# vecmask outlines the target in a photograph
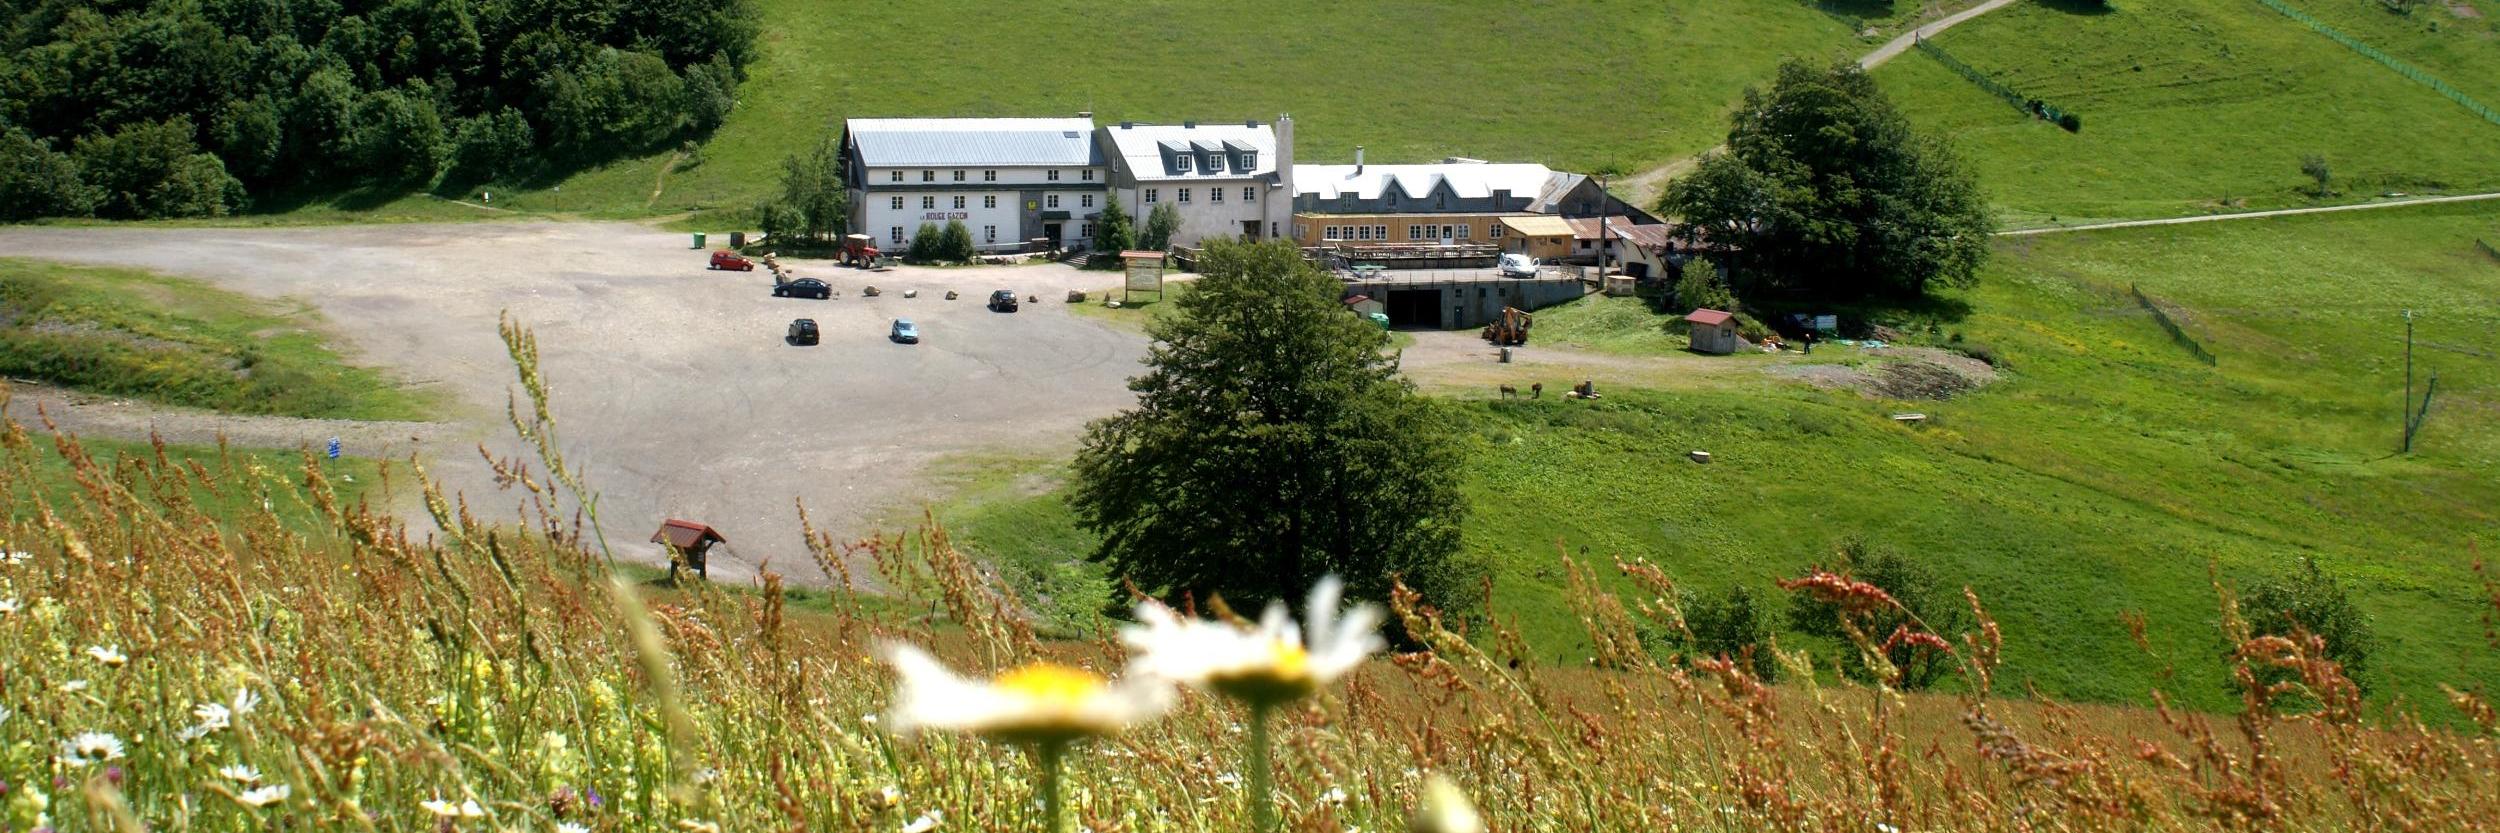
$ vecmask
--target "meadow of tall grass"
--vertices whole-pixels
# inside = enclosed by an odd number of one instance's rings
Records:
[[[2228,656],[2143,656],[2147,664],[2222,662],[2247,685],[2235,713],[2061,705],[1993,677],[2004,635],[1974,594],[1970,633],[1856,628],[1892,600],[1845,575],[1812,571],[1782,585],[1833,602],[1871,664],[1894,642],[1948,654],[1970,690],[1957,696],[1906,695],[1884,685],[1765,685],[1740,658],[1657,656],[1635,633],[1682,627],[1672,579],[1644,562],[1573,563],[1573,606],[1596,651],[1572,668],[1539,664],[1497,615],[1429,609],[1404,592],[1388,600],[1390,651],[1262,720],[1220,695],[1177,691],[1163,716],[1067,750],[1064,789],[1041,801],[1040,758],[982,740],[895,731],[894,678],[879,655],[908,643],[982,675],[1042,662],[1110,678],[1136,657],[1115,633],[1054,641],[1037,638],[1017,598],[932,523],[904,536],[847,542],[811,530],[812,582],[836,588],[826,610],[796,610],[779,574],[742,588],[627,583],[594,534],[596,501],[556,443],[526,332],[506,329],[525,382],[512,416],[539,458],[496,461],[512,492],[493,496],[445,495],[416,464],[384,468],[371,500],[348,501],[310,454],[292,487],[273,487],[241,456],[91,455],[77,439],[0,425],[0,612],[0,831],[289,830],[401,831],[1040,830],[1058,805],[1089,831],[1244,831],[1271,806],[1285,830],[1402,830],[1432,774],[1458,784],[1492,831],[2500,830],[2500,722],[2485,691],[2450,689],[2448,702],[2370,707],[2309,639],[2250,636],[2221,581],[2215,594]],[[1255,804],[1249,736],[1273,729],[1274,803]],[[403,489],[421,495],[429,516],[421,528],[374,508]],[[2500,575],[2483,570],[2487,640],[2500,651]],[[471,500],[528,506],[527,522],[494,526],[476,518]],[[1594,578],[1619,571],[1641,592],[1618,596]],[[37,482],[65,467],[74,490]]]

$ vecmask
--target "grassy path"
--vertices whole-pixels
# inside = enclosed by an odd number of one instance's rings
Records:
[[[2012,4],[2017,0],[1988,0],[1982,3],[1929,24],[1919,26],[1887,42],[1859,59],[1860,66],[1870,71],[1908,51],[1920,39],[1934,36],[1964,22]],[[1626,196],[1636,205],[1648,205],[1657,199],[1667,182],[1692,170],[1702,156],[1726,148],[1723,143],[1701,153],[1675,159],[1624,180],[1620,186],[1628,192]]]
[[[1997,236],[2027,236],[2053,233],[2186,224],[2366,210],[2447,203],[2467,202],[2500,199],[2500,191],[2473,194],[2407,198],[2369,203],[2219,214],[2145,220],[2122,221],[2001,231]]]

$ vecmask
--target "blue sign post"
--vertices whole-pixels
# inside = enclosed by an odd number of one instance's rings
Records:
[[[334,437],[328,439],[326,446],[326,452],[328,459],[335,460],[341,456],[342,450],[342,443],[338,438]]]

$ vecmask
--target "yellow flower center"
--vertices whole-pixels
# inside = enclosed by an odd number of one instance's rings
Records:
[[[1099,692],[1106,685],[1100,677],[1080,669],[1046,662],[1036,662],[1009,671],[995,679],[995,687],[1032,701],[1063,706],[1079,703]]]
[[[1276,640],[1270,645],[1270,650],[1274,673],[1279,679],[1293,680],[1305,677],[1308,673],[1309,655],[1306,649],[1301,646],[1282,640]]]

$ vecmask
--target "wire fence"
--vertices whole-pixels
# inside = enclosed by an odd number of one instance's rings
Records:
[[[2024,94],[1952,56],[1940,47],[1922,37],[1915,40],[1915,47],[1948,68],[1953,70],[1984,90],[2002,99],[2017,109],[2033,116],[2053,123],[2070,132],[2079,132],[2081,124],[2080,116]]]
[[[2129,290],[2135,299],[2170,336],[2176,342],[2201,362],[2211,367],[2217,364],[2217,358],[2186,332],[2157,304],[2132,283]]]
[[[2281,0],[2259,0],[2257,1],[2364,56],[2372,59],[2408,78],[2429,87],[2490,122],[2500,125],[2500,113],[2483,104],[2436,77],[2337,30],[2331,26],[2292,7]]]
[[[2425,422],[2437,389],[2438,376],[2434,370],[2429,376],[2418,411],[2410,415],[2405,426],[2403,449],[2409,453],[2422,426]]]

